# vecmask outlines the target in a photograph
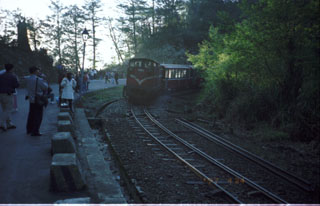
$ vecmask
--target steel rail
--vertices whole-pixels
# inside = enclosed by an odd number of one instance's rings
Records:
[[[257,184],[249,179],[243,176],[239,173],[235,171],[223,164],[218,161],[200,150],[196,148],[175,134],[173,133],[165,127],[152,116],[149,112],[145,110],[146,115],[160,128],[168,134],[173,137],[180,142],[201,156],[217,166],[226,171],[230,174],[240,179],[246,180],[245,181],[245,183],[255,189],[261,192],[271,199],[278,203],[283,203],[287,204],[287,202],[281,198]]]
[[[98,109],[96,113],[95,118],[97,118],[97,117],[105,108],[111,104],[121,100],[124,98],[118,98],[120,99],[116,99],[108,102],[104,104]]]
[[[190,129],[191,129],[198,134],[208,139],[209,140],[219,144],[232,151],[237,153],[246,158],[254,162],[268,170],[274,174],[279,176],[298,187],[304,190],[309,192],[313,191],[310,183],[286,171],[271,163],[252,153],[230,142],[215,134],[214,134],[207,130],[199,126],[184,119],[176,119],[177,122]]]
[[[239,200],[233,195],[218,184],[206,175],[193,166],[176,153],[171,149],[163,143],[146,128],[137,117],[134,112],[132,108],[131,107],[131,112],[136,121],[145,131],[149,135],[163,147],[172,154],[179,160],[187,166],[198,176],[205,182],[211,186],[212,185],[213,185],[217,188],[223,192],[234,201],[237,203],[238,203],[242,204],[243,203]]]

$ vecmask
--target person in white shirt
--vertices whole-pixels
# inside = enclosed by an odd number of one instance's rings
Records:
[[[61,97],[63,101],[67,101],[71,112],[73,113],[73,105],[74,93],[77,83],[75,79],[73,77],[72,73],[68,72],[66,78],[65,76],[61,82],[62,91],[62,95]]]

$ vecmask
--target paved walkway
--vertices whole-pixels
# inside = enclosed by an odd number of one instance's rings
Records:
[[[29,107],[29,102],[25,100],[26,89],[18,89],[18,112],[13,113],[13,123],[18,127],[4,132],[0,130],[0,203],[54,203],[55,201],[70,198],[89,196],[86,191],[74,193],[54,193],[49,191],[50,177],[50,166],[52,158],[51,153],[51,138],[57,131],[57,117],[59,110],[56,104],[49,104],[44,113],[43,120],[40,131],[44,135],[40,137],[34,137],[26,134],[26,124]],[[105,84],[103,80],[92,80],[89,86],[89,91],[115,86],[112,84]],[[51,85],[54,95],[58,96],[58,85]],[[121,78],[120,83],[123,84],[125,80]]]

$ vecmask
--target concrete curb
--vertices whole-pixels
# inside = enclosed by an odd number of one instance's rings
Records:
[[[72,122],[72,120],[71,116],[69,112],[60,112],[58,115],[58,121],[65,120],[70,120],[68,121]]]
[[[65,192],[75,191],[79,191],[84,189],[86,185],[81,168],[79,161],[76,154],[76,148],[74,140],[72,136],[73,130],[72,124],[72,120],[69,114],[65,112],[60,112],[58,116],[58,133],[54,134],[51,140],[51,152],[53,155],[52,162],[50,168],[50,186],[52,191]]]
[[[122,204],[126,203],[126,199],[122,193],[119,183],[117,182],[110,169],[110,163],[104,160],[104,156],[99,149],[99,143],[90,127],[89,123],[86,117],[83,109],[76,109],[74,123],[75,121],[77,139],[79,144],[79,154],[86,163],[87,169],[86,167],[87,172],[86,177],[88,185],[89,192],[94,196],[97,202],[104,203],[122,203]]]
[[[71,124],[72,125],[70,120],[59,120],[58,123],[58,132],[72,132],[72,128]]]
[[[50,169],[51,183],[51,187],[53,191],[66,192],[73,191],[77,191],[81,190],[85,188],[85,183],[83,179],[81,170],[75,153],[61,153],[59,154],[55,154],[52,159],[52,163]]]
[[[55,134],[54,135],[51,140],[51,150],[52,154],[63,153],[76,153],[76,150],[75,143],[70,132],[59,132]]]

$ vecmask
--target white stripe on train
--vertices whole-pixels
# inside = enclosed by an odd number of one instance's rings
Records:
[[[161,78],[161,75],[157,76],[153,76],[147,77],[143,79],[139,80],[135,75],[131,74],[130,73],[130,77],[134,79],[135,81],[136,79],[136,81],[140,86],[144,81],[157,78]]]

